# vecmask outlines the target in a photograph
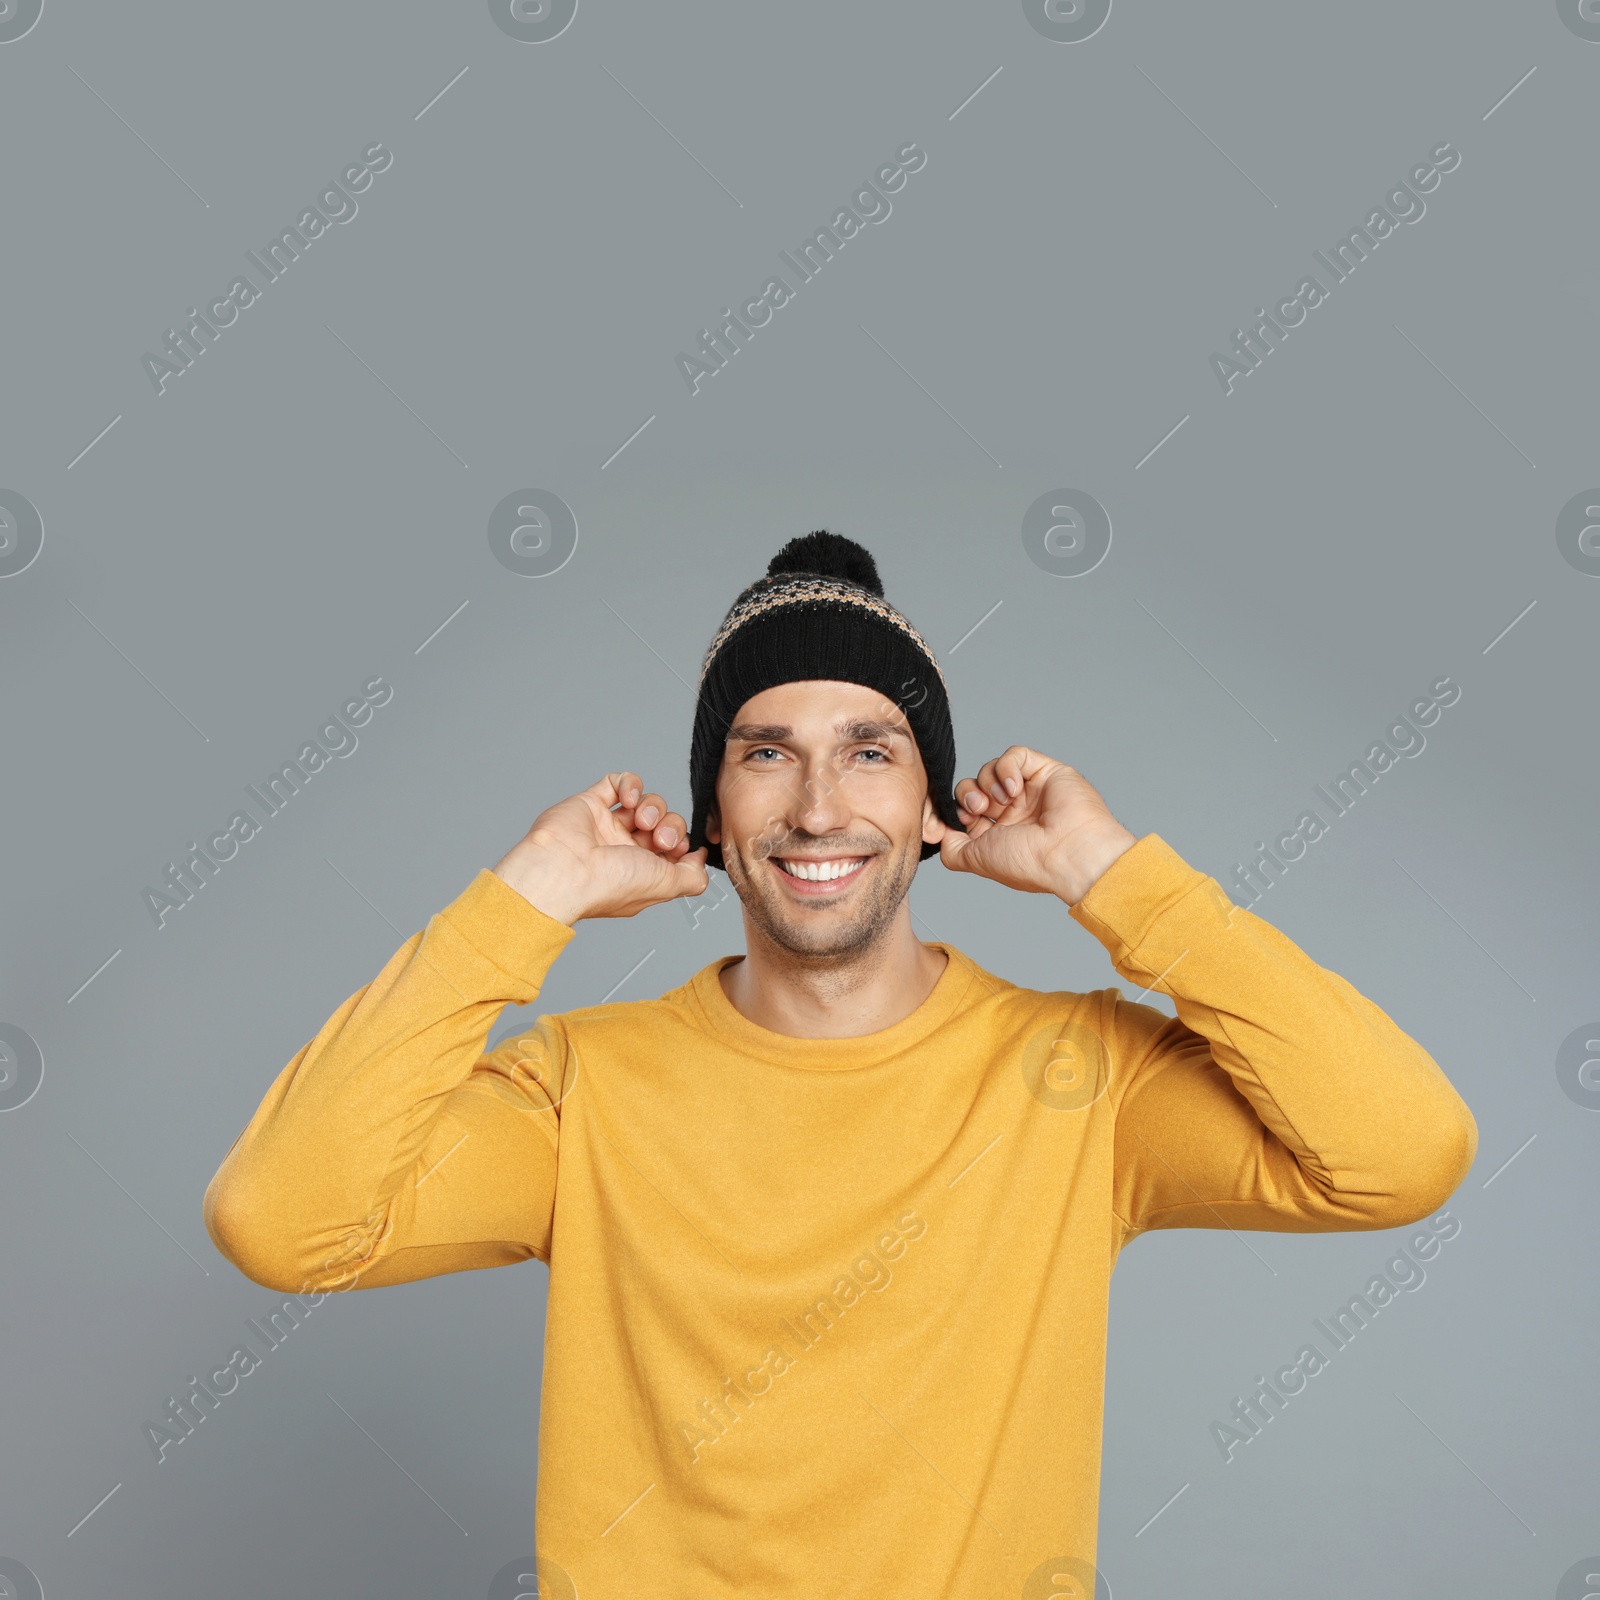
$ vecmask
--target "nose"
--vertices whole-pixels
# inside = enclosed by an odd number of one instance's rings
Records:
[[[802,777],[791,792],[789,810],[791,826],[819,838],[843,831],[851,819],[852,811],[845,798],[839,775],[830,758],[818,755],[807,763]]]

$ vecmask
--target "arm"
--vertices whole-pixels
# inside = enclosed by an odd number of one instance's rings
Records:
[[[280,1074],[206,1190],[203,1219],[218,1249],[250,1278],[289,1293],[366,1287],[549,1256],[562,1101],[577,1075],[559,1018],[541,1016],[532,1030],[484,1055],[486,1037],[502,1006],[535,1000],[548,970],[584,916],[630,916],[646,906],[706,888],[704,851],[687,852],[685,821],[630,773],[612,774],[541,814],[524,839],[396,953],[374,981],[345,1002]]]
[[[1160,837],[1151,833],[1120,855],[1070,912],[1105,944],[1118,972],[1141,989],[1158,988],[1174,997],[1177,1019],[1108,990],[1101,1024],[1117,1095],[1114,1206],[1130,1237],[1149,1228],[1200,1227],[1306,1231],[1394,1228],[1420,1219],[1444,1203],[1462,1181],[1477,1152],[1477,1128],[1470,1110],[1426,1051],[1340,976],[1318,965],[1278,929],[1231,903],[1216,881],[1187,865]]]
[[[524,1036],[484,1055],[487,1034],[504,1004],[529,1004],[574,930],[535,908],[492,873],[483,870],[465,893],[397,951],[375,980],[344,1003],[280,1074],[206,1190],[203,1218],[216,1245],[247,1277],[289,1293],[372,1286],[547,1256],[559,1134],[559,1107],[568,1070],[560,1024],[545,1016]]]
[[[1232,903],[1215,880],[1191,868],[1156,834],[1137,839],[1113,818],[1099,794],[1076,770],[1024,746],[1014,746],[955,787],[967,833],[951,829],[940,842],[944,863],[1026,891],[1053,893],[1106,945],[1118,972],[1142,989],[1161,988],[1176,1000],[1176,1020],[1106,990],[1101,1022],[1117,1116],[1113,1202],[1129,1236],[1156,1226],[1240,1227],[1284,1231],[1387,1228],[1419,1220],[1452,1194],[1475,1159],[1478,1135],[1472,1114],[1427,1052],[1341,977],[1319,966],[1275,928]]]

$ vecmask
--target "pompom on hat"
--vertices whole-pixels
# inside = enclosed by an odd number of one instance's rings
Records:
[[[707,864],[724,870],[721,848],[704,836],[728,730],[744,702],[769,688],[797,680],[836,680],[870,687],[901,708],[919,747],[936,813],[952,828],[962,827],[953,793],[955,750],[946,683],[933,651],[912,624],[886,600],[873,555],[856,541],[822,530],[789,540],[768,565],[767,574],[740,592],[709,645],[701,667],[690,753],[690,849],[707,848]],[[920,860],[938,854],[938,844],[922,843]]]

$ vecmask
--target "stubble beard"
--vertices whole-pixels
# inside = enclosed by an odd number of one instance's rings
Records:
[[[723,843],[724,868],[751,922],[774,945],[802,961],[839,961],[857,958],[886,939],[909,888],[921,856],[907,848],[898,858],[884,851],[871,854],[871,881],[863,886],[847,911],[822,901],[814,905],[785,899],[782,886],[771,880],[767,863],[767,851],[755,856],[753,870],[739,850]],[[841,855],[856,853],[845,847],[837,852]],[[785,853],[781,847],[769,853]]]

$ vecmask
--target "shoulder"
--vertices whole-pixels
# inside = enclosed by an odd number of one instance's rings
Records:
[[[607,1001],[557,1012],[542,1018],[576,1045],[606,1046],[612,1043],[636,1045],[639,1040],[660,1038],[675,1027],[696,1027],[698,1012],[693,993],[699,974],[654,998]]]
[[[1066,989],[1042,990],[1021,985],[989,970],[956,947],[946,944],[950,957],[968,973],[969,979],[962,1001],[962,1014],[1005,1028],[1024,1029],[1070,1018],[1095,1026],[1108,1021],[1114,1005],[1122,999],[1119,989],[1111,988],[1083,992]]]

